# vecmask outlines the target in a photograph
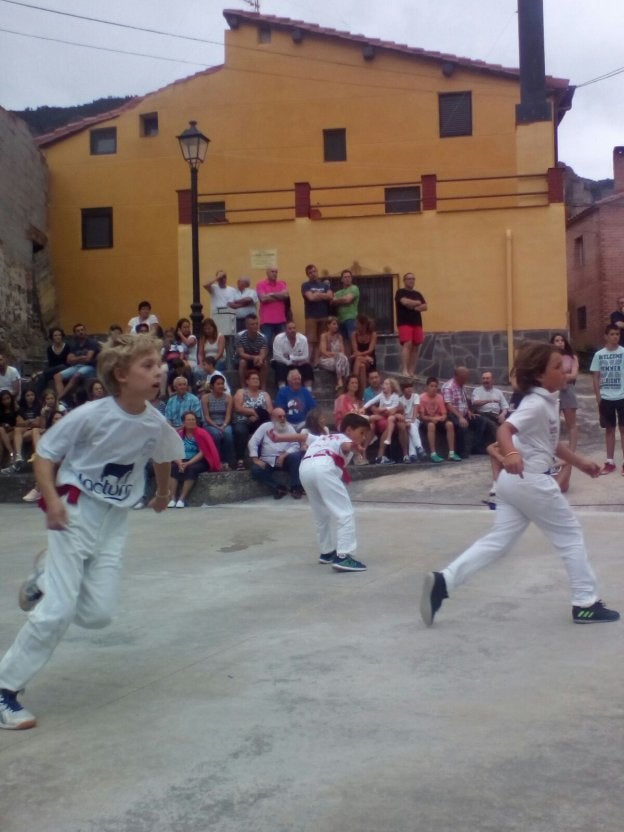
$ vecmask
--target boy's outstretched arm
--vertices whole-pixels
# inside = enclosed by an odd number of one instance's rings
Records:
[[[37,455],[34,462],[34,467],[38,488],[46,504],[46,517],[47,527],[52,530],[62,530],[66,528],[68,521],[67,511],[56,489],[56,479],[57,463]]]
[[[158,512],[164,511],[167,507],[170,499],[169,482],[171,467],[171,462],[163,462],[159,463],[153,462],[153,466],[156,483],[156,491],[155,495],[150,501],[148,506]]]

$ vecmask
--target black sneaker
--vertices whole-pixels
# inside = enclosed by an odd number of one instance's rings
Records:
[[[424,582],[421,599],[420,608],[421,617],[427,626],[431,626],[436,613],[440,608],[444,599],[448,598],[446,583],[442,573],[436,572],[426,574]]]
[[[606,608],[602,601],[598,600],[592,605],[588,607],[573,606],[572,611],[572,617],[574,622],[579,624],[594,623],[606,623],[616,621],[620,619],[620,614],[613,610]]]
[[[336,549],[328,553],[321,553],[318,560],[319,564],[331,564],[336,556]]]
[[[367,569],[366,565],[348,555],[340,556],[336,554],[332,561],[332,568],[337,571],[352,572],[359,572],[364,571]]]

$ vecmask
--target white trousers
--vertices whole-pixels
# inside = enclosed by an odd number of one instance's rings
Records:
[[[335,550],[340,555],[352,554],[357,549],[353,508],[345,484],[341,481],[342,473],[331,457],[321,456],[316,458],[304,459],[300,465],[299,474],[302,485],[305,490],[314,518],[320,554],[326,554]]]
[[[492,530],[466,550],[443,571],[449,593],[462,584],[478,570],[506,554],[518,540],[531,521],[541,529],[556,549],[563,561],[569,580],[573,605],[590,606],[597,600],[595,575],[589,564],[581,526],[555,481],[550,475],[525,473],[523,478],[509,474],[503,470],[497,481],[497,506]]]
[[[70,524],[64,531],[48,531],[48,547],[44,562],[44,574],[40,580],[43,598],[30,613],[27,621],[0,663],[0,688],[18,691],[43,667],[72,622],[87,628],[101,628],[109,624],[117,600],[123,547],[126,536],[128,511],[105,504],[82,493],[76,505],[69,505],[64,498]]]
[[[420,420],[415,420],[407,425],[409,432],[409,448],[408,452],[410,456],[414,456],[418,450],[422,451],[424,450],[419,430]]]

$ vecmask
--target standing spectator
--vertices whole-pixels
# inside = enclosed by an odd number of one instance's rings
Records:
[[[128,323],[128,334],[135,334],[138,332],[137,327],[141,324],[147,324],[149,333],[155,334],[159,326],[159,320],[157,316],[151,312],[152,307],[149,301],[143,300],[138,305],[138,315],[131,318]]]
[[[318,355],[319,364],[323,369],[336,373],[336,391],[342,391],[345,377],[349,374],[349,361],[345,352],[344,342],[339,330],[339,323],[337,317],[331,316],[327,318],[326,327],[321,336]]]
[[[311,387],[314,381],[314,373],[309,360],[309,347],[307,339],[303,334],[297,332],[295,321],[291,321],[286,324],[286,330],[276,336],[273,342],[273,357],[271,364],[275,374],[275,379],[279,388],[285,385],[288,372],[293,367],[298,369],[306,386]]]
[[[244,469],[244,458],[249,437],[260,425],[269,420],[273,407],[271,398],[267,391],[261,389],[259,372],[253,369],[247,372],[244,385],[236,391],[233,401],[233,416],[232,423],[238,470]]]
[[[466,392],[465,386],[469,379],[469,370],[464,366],[455,367],[454,377],[442,385],[442,393],[448,416],[454,425],[457,450],[460,454],[466,454],[466,435],[469,431],[473,438],[472,447],[474,453],[485,453],[486,446],[495,440],[495,431],[491,422],[478,414],[471,412],[470,407],[470,401]],[[459,461],[461,456],[454,452],[448,456],[453,461]]]
[[[220,310],[227,308],[229,303],[235,299],[235,291],[233,287],[227,285],[227,276],[226,272],[222,270],[218,270],[214,278],[203,285],[203,288],[209,292],[211,299],[211,313],[213,317]]]
[[[290,482],[290,492],[294,499],[298,499],[304,494],[299,477],[299,466],[303,455],[298,442],[279,442],[279,434],[287,435],[292,433],[292,427],[287,421],[284,409],[276,406],[271,415],[271,421],[260,426],[254,433],[250,439],[248,448],[251,462],[251,474],[252,478],[268,486],[272,491],[275,499],[280,499],[287,493],[287,489],[275,480],[275,471],[284,470],[288,474]]]
[[[182,414],[182,425],[178,432],[184,446],[184,457],[171,462],[171,473],[169,489],[171,498],[168,504],[168,508],[186,508],[186,500],[200,474],[209,471],[219,471],[221,466],[219,455],[210,434],[198,425],[197,418],[193,412],[189,411]]]
[[[399,341],[401,345],[402,374],[411,376],[415,374],[420,348],[424,340],[424,335],[422,323],[422,312],[427,311],[427,304],[422,294],[415,289],[415,275],[409,271],[403,278],[404,288],[398,289],[395,295],[395,304]]]
[[[341,282],[343,288],[335,292],[331,305],[336,308],[336,314],[338,318],[340,327],[340,332],[344,340],[346,349],[350,351],[352,335],[355,331],[356,322],[360,297],[360,291],[358,286],[353,283],[353,277],[352,272],[348,269],[344,269],[341,273]]]
[[[9,365],[6,356],[0,353],[0,392],[6,390],[10,391],[16,401],[21,393],[21,378],[18,370],[14,367]]]
[[[615,311],[610,314],[610,323],[618,328],[619,334],[619,345],[624,347],[624,296],[620,296],[617,301],[617,307]]]
[[[266,270],[266,278],[257,284],[256,290],[260,307],[260,329],[267,341],[270,351],[275,337],[280,333],[284,332],[287,320],[287,306],[289,302],[289,292],[286,282],[278,279],[278,268],[271,267]]]
[[[488,419],[497,425],[502,424],[509,412],[509,405],[502,391],[494,386],[492,373],[489,371],[483,371],[481,378],[481,385],[475,388],[472,395],[472,406],[476,412]]]
[[[218,450],[223,470],[227,470],[233,466],[234,450],[233,434],[231,425],[232,415],[232,397],[225,390],[225,380],[222,375],[216,374],[207,392],[202,395],[201,402],[203,421],[205,428],[212,438]]]
[[[572,451],[576,450],[578,439],[577,415],[578,403],[575,391],[575,387],[579,369],[579,361],[571,345],[562,333],[555,333],[549,341],[560,350],[562,354],[563,369],[566,375],[566,385],[560,392],[559,403],[568,431],[569,446]]]
[[[352,372],[358,376],[362,391],[366,386],[368,375],[371,371],[376,369],[376,355],[377,335],[374,321],[364,314],[359,314],[356,319],[355,330],[351,339],[351,350]]]
[[[304,309],[306,334],[312,353],[312,365],[316,366],[318,359],[318,349],[321,335],[326,325],[327,319],[330,314],[330,303],[334,296],[328,280],[320,280],[316,265],[311,264],[305,267],[305,272],[308,279],[301,285],[301,292],[304,299]]]
[[[70,344],[70,351],[67,357],[67,368],[58,372],[54,375],[54,380],[57,396],[61,400],[74,390],[79,381],[87,380],[94,377],[96,373],[96,363],[100,347],[97,341],[87,335],[86,327],[80,323],[76,323],[73,328],[73,338]]]
[[[265,388],[268,375],[268,345],[267,340],[263,334],[259,332],[259,320],[257,315],[249,315],[246,319],[246,329],[242,330],[236,337],[235,344],[240,384],[244,381],[247,371],[253,368],[260,372],[261,386]]]
[[[177,376],[173,382],[174,394],[168,400],[165,409],[165,417],[171,426],[178,428],[182,425],[183,414],[190,411],[195,415],[198,423],[201,423],[201,405],[199,399],[194,394],[189,391],[189,384],[187,379],[183,376]]]
[[[238,277],[237,284],[237,288],[233,290],[233,295],[232,300],[228,301],[228,307],[234,310],[236,322],[236,331],[239,332],[246,327],[245,321],[247,316],[251,314],[257,314],[258,296],[256,292],[251,286],[250,278],[246,276]]]
[[[624,348],[619,344],[620,330],[615,324],[608,324],[605,330],[605,347],[595,353],[590,366],[595,394],[599,409],[600,423],[605,429],[606,451],[607,459],[599,474],[606,475],[616,470],[614,458],[615,448],[615,432],[617,423],[619,429],[623,452],[624,454]],[[624,477],[624,464],[621,472]]]
[[[316,400],[308,388],[302,386],[302,376],[298,369],[294,368],[288,372],[286,385],[280,388],[275,399],[275,406],[280,407],[285,411],[288,422],[298,430],[303,427],[308,413],[317,406]]]

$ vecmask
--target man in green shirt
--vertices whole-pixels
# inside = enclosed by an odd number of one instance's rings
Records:
[[[341,280],[343,288],[335,292],[331,304],[336,307],[336,312],[340,325],[340,332],[345,342],[345,349],[349,354],[351,345],[351,337],[355,329],[355,324],[358,313],[358,308],[360,296],[360,291],[357,285],[353,284],[353,275],[349,269],[344,269],[341,273]]]

